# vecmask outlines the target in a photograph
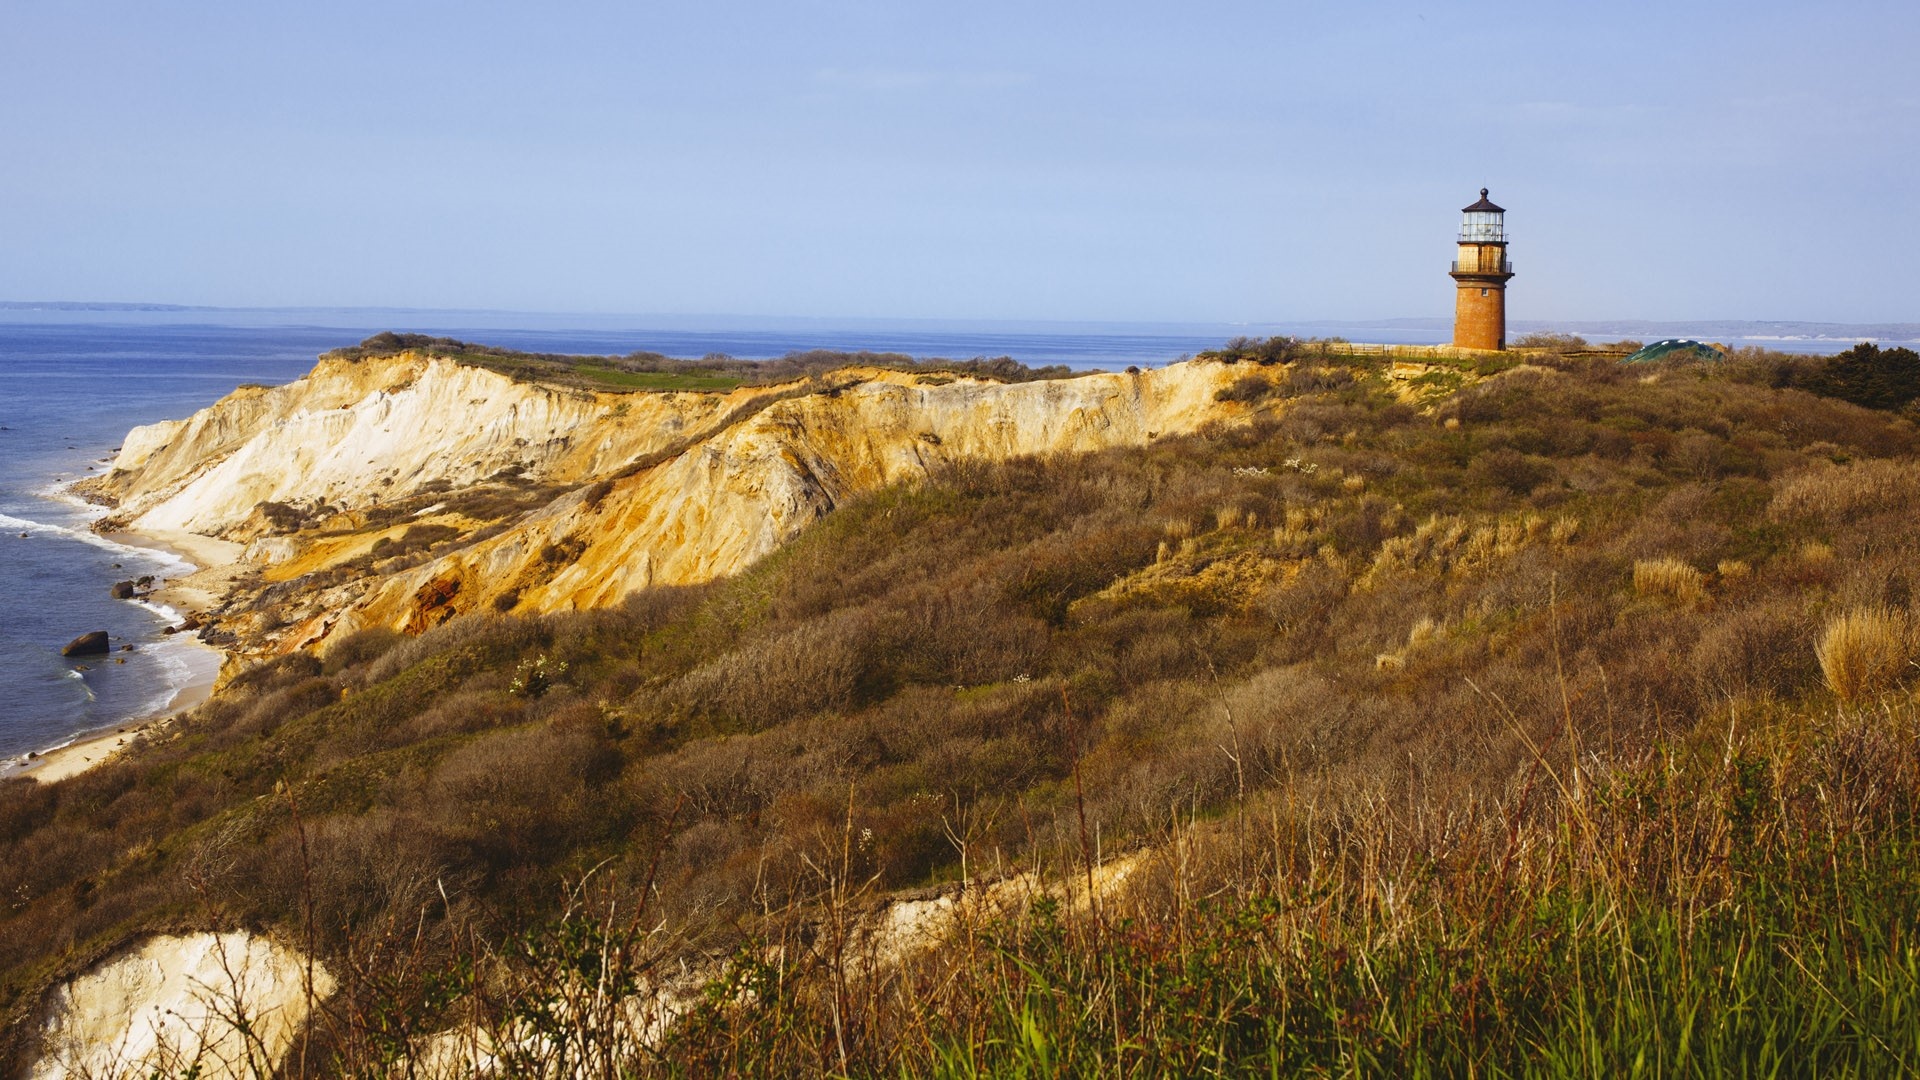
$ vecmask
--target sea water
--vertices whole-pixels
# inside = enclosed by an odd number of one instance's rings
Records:
[[[0,762],[61,743],[78,734],[161,711],[204,660],[187,638],[161,634],[180,615],[149,604],[112,600],[108,591],[116,580],[177,577],[194,568],[181,557],[117,544],[89,531],[98,511],[60,492],[65,483],[102,471],[128,429],[137,425],[190,414],[244,382],[284,382],[310,367],[315,351],[338,342],[338,334],[250,333],[218,328],[0,325]],[[59,649],[74,637],[94,630],[108,631],[114,652],[107,656],[64,659]]]
[[[194,569],[183,557],[116,543],[89,530],[101,512],[62,492],[68,483],[104,471],[129,428],[161,420],[184,418],[244,383],[279,384],[306,374],[318,354],[385,329],[411,330],[536,351],[616,355],[645,350],[689,358],[718,353],[760,359],[814,348],[897,352],[920,357],[972,358],[1008,355],[1030,365],[1066,364],[1076,368],[1158,366],[1222,342],[1232,328],[1184,333],[1027,331],[999,332],[807,325],[800,328],[723,330],[629,328],[609,318],[484,314],[429,317],[385,312],[88,312],[0,311],[0,763],[163,710],[207,657],[185,638],[161,632],[182,615],[146,603],[112,600],[108,590],[117,581],[177,577]],[[63,658],[59,649],[79,634],[107,630],[114,651],[106,657]]]

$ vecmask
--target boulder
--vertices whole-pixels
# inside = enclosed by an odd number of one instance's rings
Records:
[[[109,635],[106,630],[86,633],[74,639],[62,649],[62,656],[104,655],[110,652]]]
[[[132,599],[135,594],[135,583],[130,580],[117,582],[110,587],[110,594],[113,599],[122,600]]]

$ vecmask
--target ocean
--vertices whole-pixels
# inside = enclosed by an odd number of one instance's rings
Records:
[[[730,320],[661,316],[640,327],[632,317],[355,310],[57,310],[0,308],[0,763],[162,711],[208,655],[160,632],[181,614],[108,596],[116,580],[180,576],[192,568],[181,557],[117,544],[88,531],[99,511],[60,494],[61,486],[104,468],[130,427],[187,416],[243,383],[279,384],[304,375],[319,353],[385,330],[416,331],[535,351],[604,355],[647,350],[685,358],[720,353],[742,358],[767,358],[807,349],[867,350],[959,359],[1007,355],[1032,366],[1065,364],[1077,369],[1160,366],[1238,336],[1283,333],[1419,345],[1446,340],[1446,322],[1409,320],[1371,325],[976,324],[891,321]],[[60,657],[59,648],[81,633],[105,629],[113,637],[114,653],[77,662]],[[1836,352],[1845,342],[1795,343],[1804,351]]]

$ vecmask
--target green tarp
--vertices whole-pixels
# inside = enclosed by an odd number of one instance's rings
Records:
[[[1692,339],[1667,339],[1649,344],[1624,358],[1621,363],[1644,363],[1665,359],[1685,360],[1689,359],[1714,362],[1726,359],[1724,353],[1708,344]]]

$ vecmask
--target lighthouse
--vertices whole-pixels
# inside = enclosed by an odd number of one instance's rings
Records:
[[[1488,189],[1482,187],[1478,201],[1464,208],[1455,261],[1450,272],[1457,285],[1453,345],[1466,349],[1498,350],[1505,349],[1505,284],[1513,275],[1512,265],[1507,258],[1507,239],[1504,230],[1504,209],[1489,200]]]

